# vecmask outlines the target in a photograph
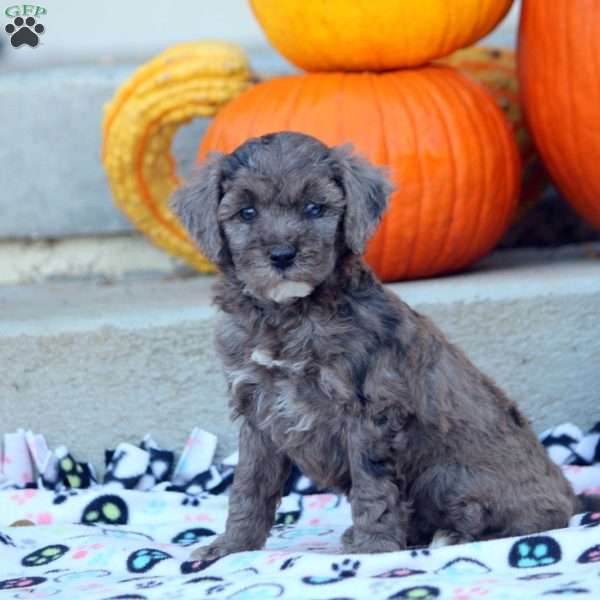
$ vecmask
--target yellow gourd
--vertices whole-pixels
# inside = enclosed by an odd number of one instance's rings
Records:
[[[253,77],[243,51],[234,45],[218,42],[182,43],[168,49],[138,69],[120,88],[104,110],[102,160],[116,204],[143,233],[164,250],[185,260],[201,271],[214,271],[212,264],[200,253],[170,209],[168,203],[173,192],[179,185],[174,157],[171,153],[171,142],[178,128],[192,119],[213,116],[220,107],[248,87]]]

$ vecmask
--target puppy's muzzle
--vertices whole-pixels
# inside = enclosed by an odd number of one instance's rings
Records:
[[[292,266],[297,253],[296,248],[289,244],[284,245],[278,245],[271,248],[270,257],[271,262],[274,267],[279,270],[285,270]]]

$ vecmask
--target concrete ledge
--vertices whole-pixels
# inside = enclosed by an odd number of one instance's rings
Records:
[[[215,310],[210,304],[210,276],[182,280],[164,279],[127,280],[113,286],[86,282],[0,288],[0,432],[26,426],[47,434],[51,444],[66,442],[80,455],[100,459],[102,450],[121,440],[136,440],[151,430],[162,444],[179,448],[192,426],[199,425],[218,434],[222,453],[235,447],[236,428],[229,423],[220,365],[211,346]],[[600,419],[600,262],[594,254],[600,247],[589,246],[588,252],[581,248],[544,254],[523,252],[503,252],[484,260],[477,271],[457,276],[390,286],[406,301],[435,320],[454,342],[462,346],[477,364],[518,400],[538,430],[569,419],[584,427]]]
[[[90,279],[107,282],[118,280],[125,277],[156,276],[175,275],[183,273],[196,273],[192,269],[177,259],[160,250],[140,234],[131,233],[119,235],[67,238],[59,240],[20,240],[0,241],[0,284],[29,284],[47,280]]]

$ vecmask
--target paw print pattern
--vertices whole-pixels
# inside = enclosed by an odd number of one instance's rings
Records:
[[[27,588],[35,586],[40,584],[46,581],[46,577],[19,577],[0,581],[0,590],[7,590]]]
[[[181,504],[184,506],[197,507],[200,505],[200,498],[197,497],[189,494],[185,494],[187,495],[181,500]]]
[[[182,574],[189,574],[199,572],[205,569],[219,559],[217,558],[207,560],[203,559],[182,562],[180,568]]]
[[[66,554],[70,550],[67,546],[59,544],[54,545],[49,545],[34,551],[27,555],[21,560],[21,564],[26,567],[32,567],[43,566],[59,559]]]
[[[416,586],[401,590],[388,598],[388,600],[434,600],[440,596],[440,592],[439,588],[431,586]]]
[[[335,583],[347,578],[355,576],[360,565],[360,561],[347,558],[340,563],[334,563],[330,566],[335,576],[309,576],[302,578],[302,581],[310,585],[321,585]]]
[[[61,492],[57,493],[56,494],[52,502],[57,505],[63,503],[67,501],[69,497],[75,496],[79,495],[77,491],[68,490],[68,491]]]
[[[411,575],[424,574],[425,572],[424,570],[405,568],[407,567],[400,567],[379,574],[374,576],[378,578],[397,578],[406,577]]]
[[[548,566],[556,563],[561,560],[562,554],[559,544],[552,538],[548,536],[531,536],[519,540],[515,542],[510,551],[508,559],[510,566],[517,568],[527,568]]]
[[[127,567],[130,572],[137,573],[142,573],[151,570],[155,565],[164,560],[172,558],[170,554],[154,548],[142,548],[132,553],[127,560]]]
[[[588,511],[581,520],[581,525],[584,525],[588,527],[591,527],[600,525],[600,512],[593,513]]]
[[[301,510],[296,511],[278,512],[276,516],[275,526],[287,526],[295,524],[299,519],[301,515]]]
[[[21,16],[14,18],[12,23],[6,24],[5,29],[6,33],[10,36],[11,45],[16,48],[25,45],[32,47],[36,47],[39,42],[39,35],[43,33],[45,29],[43,25],[35,22],[37,21],[31,16],[24,20]]]
[[[337,573],[339,578],[344,578],[351,577],[355,576],[358,569],[360,565],[360,561],[349,559],[344,559],[341,564],[335,563],[332,564],[332,570]]]
[[[213,530],[205,528],[191,528],[183,531],[177,534],[172,540],[173,543],[183,546],[189,546],[194,544],[206,537],[217,535]]]
[[[127,524],[128,520],[128,509],[124,500],[118,496],[114,495],[104,495],[98,497],[88,504],[83,512],[81,520],[84,524],[90,524],[103,523],[111,525],[120,525]]]
[[[577,562],[582,564],[596,562],[600,562],[600,545],[596,545],[584,551],[578,558]]]
[[[420,556],[426,557],[430,556],[431,553],[429,549],[426,549],[416,548],[412,550],[411,551],[410,556],[413,558],[417,558]]]
[[[10,536],[6,534],[0,533],[0,544],[8,545],[11,546],[16,547],[16,546],[14,542]]]
[[[70,488],[74,489],[89,488],[92,480],[90,469],[88,466],[77,463],[69,454],[59,460],[59,469],[61,477],[66,485]]]

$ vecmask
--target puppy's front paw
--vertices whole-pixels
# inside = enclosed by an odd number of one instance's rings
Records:
[[[233,552],[228,547],[213,543],[193,550],[191,557],[192,560],[214,561]]]
[[[406,549],[406,544],[396,540],[381,536],[372,535],[366,536],[357,535],[356,530],[352,529],[346,531],[342,537],[343,549],[345,553],[356,554],[367,554],[400,551]]]
[[[344,548],[347,547],[351,546],[353,544],[354,536],[354,528],[355,527],[351,526],[346,529],[342,535],[341,540]]]
[[[439,548],[447,546],[460,544],[469,541],[462,538],[459,533],[447,530],[439,529],[435,533],[429,546],[430,550],[431,549]]]
[[[192,560],[200,560],[213,561],[233,553],[259,549],[259,546],[248,543],[237,542],[224,536],[218,536],[213,542],[206,546],[198,548],[193,551],[191,556]]]

